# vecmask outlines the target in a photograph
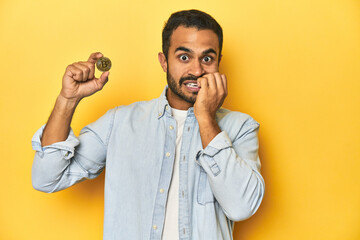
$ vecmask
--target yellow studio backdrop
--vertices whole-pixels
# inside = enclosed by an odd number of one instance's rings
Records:
[[[86,61],[91,52],[100,51],[113,62],[108,84],[99,92],[83,100],[79,105],[73,118],[72,127],[77,136],[84,126],[96,120],[109,109],[116,106],[159,97],[166,83],[166,77],[157,61],[157,54],[161,49],[161,33],[165,20],[175,11],[194,8],[208,12],[222,25],[224,32],[223,57],[220,70],[227,75],[229,91],[224,107],[250,114],[260,123],[260,153],[263,174],[266,183],[265,198],[257,213],[252,218],[235,224],[234,239],[259,240],[275,239],[280,240],[332,239],[353,240],[360,239],[360,106],[360,0],[309,0],[277,1],[273,0],[233,1],[204,0],[164,1],[91,1],[1,0],[0,5],[0,68],[1,72],[0,103],[1,110],[0,125],[1,133],[0,144],[2,161],[0,211],[0,239],[9,240],[46,239],[101,239],[103,227],[103,194],[104,172],[97,179],[85,181],[66,190],[50,195],[33,190],[31,183],[31,169],[34,153],[31,147],[31,136],[47,121],[61,87],[61,80],[67,65],[77,61]]]

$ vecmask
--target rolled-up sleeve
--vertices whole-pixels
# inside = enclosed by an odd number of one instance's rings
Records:
[[[32,148],[36,151],[32,167],[32,183],[34,188],[40,191],[51,193],[64,189],[86,179],[91,179],[97,177],[102,171],[105,165],[107,148],[108,143],[114,121],[115,109],[111,109],[96,121],[84,127],[81,131],[79,137],[75,136],[71,128],[67,138],[65,141],[54,143],[43,148],[41,144],[41,139],[45,125],[42,126],[34,135],[32,139]]]
[[[258,153],[258,135],[259,125],[255,120],[251,119],[242,125],[235,138],[232,142],[225,130],[221,132],[210,142],[206,148],[197,153],[196,162],[204,169],[207,174],[211,188],[216,199],[229,219],[234,221],[238,221],[246,219],[253,215],[259,207],[264,194],[264,181],[260,173],[260,161]]]

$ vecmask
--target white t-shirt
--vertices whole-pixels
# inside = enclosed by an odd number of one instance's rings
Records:
[[[168,197],[166,206],[166,210],[164,226],[163,231],[162,240],[172,240],[179,239],[178,220],[178,210],[179,188],[179,163],[181,144],[183,130],[187,114],[187,110],[179,110],[172,108],[172,114],[175,119],[177,124],[176,145],[175,160],[174,162],[173,173],[169,189]]]

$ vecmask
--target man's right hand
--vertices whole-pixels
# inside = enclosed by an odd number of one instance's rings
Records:
[[[101,74],[100,78],[95,78],[95,65],[98,59],[104,55],[100,52],[96,52],[91,54],[88,61],[84,61],[76,62],[72,64],[67,66],[62,82],[62,88],[60,94],[63,97],[69,100],[78,102],[83,98],[89,96],[102,89],[108,80],[109,71],[105,72]]]

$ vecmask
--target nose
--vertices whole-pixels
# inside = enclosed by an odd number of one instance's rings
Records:
[[[189,75],[193,75],[197,77],[203,76],[202,75],[206,72],[205,71],[200,61],[196,60],[194,60],[191,65],[188,72]]]

